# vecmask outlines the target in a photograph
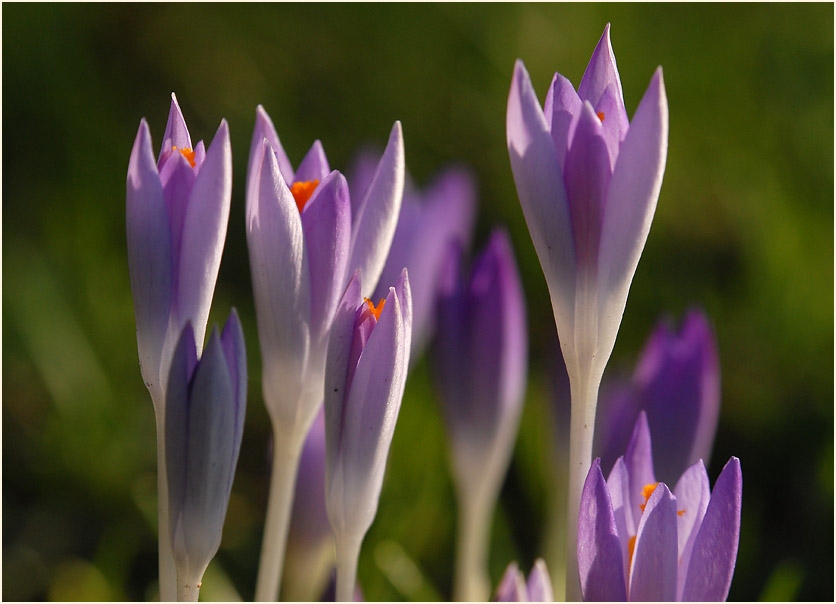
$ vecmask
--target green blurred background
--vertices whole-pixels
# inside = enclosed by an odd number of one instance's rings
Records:
[[[234,168],[232,215],[210,322],[222,322],[234,304],[242,315],[250,357],[249,405],[243,447],[221,549],[209,570],[203,599],[252,598],[266,501],[268,420],[260,399],[260,368],[243,219],[245,170],[256,104],[266,106],[295,165],[316,137],[323,141],[333,168],[346,169],[360,144],[383,144],[395,118],[403,123],[408,170],[420,187],[449,161],[472,165],[480,189],[476,247],[482,247],[493,225],[508,225],[527,294],[531,344],[530,379],[517,449],[496,513],[489,563],[494,585],[512,558],[526,570],[545,551],[554,469],[549,417],[556,336],[545,284],[516,197],[505,144],[506,101],[515,58],[524,59],[541,101],[555,69],[577,84],[604,26],[608,21],[631,116],[657,64],[663,66],[670,108],[670,143],[666,175],[652,229],[632,287],[609,371],[628,373],[658,316],[701,305],[716,327],[721,354],[723,407],[709,474],[713,481],[731,454],[741,458],[744,475],[743,519],[738,564],[729,599],[833,600],[833,112],[833,8],[831,4],[660,5],[435,5],[97,5],[3,4],[3,599],[140,599],[156,597],[155,439],[152,406],[139,374],[125,245],[125,174],[139,118],[147,117],[156,146],[164,130],[171,90],[176,92],[194,139],[211,140],[222,116],[230,123]],[[409,378],[377,517],[361,553],[359,576],[366,599],[448,599],[451,593],[455,510],[440,415],[434,395],[431,364],[425,357]]]

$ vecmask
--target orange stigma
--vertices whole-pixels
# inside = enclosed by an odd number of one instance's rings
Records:
[[[374,315],[377,321],[378,320],[385,304],[385,298],[381,298],[377,306],[375,306],[371,300],[365,297],[364,299],[368,306],[370,310]]]
[[[658,482],[652,483],[645,485],[642,489],[642,493],[644,497],[644,504],[640,504],[640,508],[643,512],[646,506],[647,502],[652,495],[659,483]]]
[[[181,149],[176,146],[172,146],[172,151],[179,151],[189,162],[191,167],[194,168],[195,166],[195,152],[190,147],[186,147]]]
[[[628,541],[628,546],[629,558],[628,569],[631,567],[637,536],[632,536]]]
[[[597,116],[603,124],[605,117],[605,116],[604,112],[597,112]]]
[[[315,180],[311,181],[296,181],[290,188],[291,192],[296,202],[299,211],[301,212],[315,190],[319,183],[319,180]]]

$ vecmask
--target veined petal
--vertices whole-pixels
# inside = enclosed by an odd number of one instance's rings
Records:
[[[643,492],[645,486],[656,482],[653,464],[650,433],[646,413],[641,411],[635,425],[633,433],[624,457],[629,480],[629,487],[632,519],[639,519],[642,514],[642,507],[646,502],[646,498]]]
[[[676,485],[674,492],[677,502],[677,511],[678,557],[680,568],[678,575],[677,592],[677,600],[681,599],[686,574],[690,561],[692,549],[710,499],[710,489],[709,480],[703,462],[700,460],[685,471]]]
[[[591,57],[578,88],[578,95],[581,100],[588,100],[596,110],[601,99],[608,87],[614,86],[617,92],[617,98],[621,100],[621,111],[625,113],[624,117],[626,121],[626,112],[623,105],[623,94],[615,58],[610,39],[610,24],[608,23]]]
[[[294,176],[294,182],[304,182],[317,180],[321,182],[328,176],[331,171],[329,165],[323,146],[319,140],[315,140],[311,147],[300,164]]]
[[[538,101],[523,63],[517,60],[508,101],[506,131],[510,160],[519,198],[534,245],[548,284],[562,345],[570,342],[574,333],[574,295],[576,282],[575,249],[567,196],[555,147]]]
[[[160,153],[160,159],[175,146],[179,149],[192,148],[192,144],[187,126],[178,103],[174,92],[172,92],[170,110],[162,145]]]
[[[251,199],[255,200],[257,196],[263,142],[265,138],[268,140],[275,155],[280,171],[285,182],[293,184],[294,180],[294,172],[291,164],[282,146],[272,121],[263,106],[258,105],[256,109],[256,116],[254,129],[249,152],[247,175],[247,204],[249,205]]]
[[[607,87],[595,109],[595,113],[601,122],[610,160],[610,172],[615,165],[621,144],[629,129],[629,123],[623,102],[614,84]]]
[[[263,385],[265,401],[297,401],[307,360],[310,341],[310,286],[308,264],[301,218],[294,199],[281,174],[276,157],[268,141],[264,140],[258,169],[259,183],[255,197],[247,206],[247,235],[260,345],[265,378]]]
[[[494,601],[499,602],[524,602],[528,600],[527,587],[523,576],[516,562],[510,562],[498,586],[494,597]]]
[[[630,285],[647,238],[662,182],[667,152],[668,126],[668,109],[661,69],[657,69],[632,121],[627,135],[622,143],[609,186],[602,226],[598,259],[599,323],[599,352],[607,359],[612,350],[624,310]]]
[[[526,586],[529,602],[554,602],[553,592],[548,570],[544,561],[542,558],[538,558],[529,574],[528,580]]]
[[[404,148],[401,124],[398,120],[392,128],[388,143],[372,180],[356,212],[352,228],[351,253],[347,271],[352,272],[359,268],[363,276],[363,296],[368,297],[374,290],[388,255],[397,223],[403,194],[404,182]]]
[[[359,153],[355,158],[349,171],[348,176],[349,186],[352,198],[356,201],[352,204],[352,220],[356,218],[360,205],[357,201],[364,199],[376,172],[381,156],[379,149],[366,148]]]
[[[723,469],[715,484],[704,518],[695,540],[682,594],[682,601],[723,601],[727,599],[735,565],[739,541],[740,523],[742,500],[742,474],[739,460],[733,456]]]
[[[629,578],[629,539],[636,534],[637,524],[632,513],[630,502],[629,478],[623,457],[618,457],[607,479],[607,486],[611,501],[616,529],[620,544],[624,585],[626,586]]]
[[[351,218],[348,185],[342,174],[335,170],[321,182],[301,213],[301,220],[304,233],[310,274],[311,336],[314,342],[319,342],[328,332],[334,312],[343,291],[343,279],[348,259],[351,231]],[[328,342],[320,342],[324,346]]]
[[[404,329],[404,342],[405,346],[404,353],[407,357],[407,361],[404,366],[404,370],[408,364],[408,357],[411,347],[411,342],[413,331],[414,308],[411,283],[409,276],[408,269],[404,267],[394,287],[395,293],[399,301]]]
[[[130,279],[136,319],[138,352],[143,379],[148,387],[164,392],[165,384],[161,377],[161,356],[168,326],[173,296],[171,244],[169,223],[161,184],[151,146],[151,140],[147,122],[143,119],[140,124],[130,157],[126,186],[126,230]]]
[[[225,240],[230,208],[232,173],[231,150],[227,123],[223,119],[207,153],[206,159],[193,185],[184,220],[178,270],[177,313],[181,321],[192,320],[198,347],[202,346]]]
[[[677,553],[677,503],[665,483],[659,483],[647,503],[638,527],[630,574],[629,597],[630,601],[674,601],[676,596],[678,562]]]
[[[564,168],[565,157],[573,138],[575,129],[582,107],[582,102],[570,81],[559,73],[555,73],[553,80],[548,92],[544,106],[544,115],[554,143],[561,172]]]
[[[171,238],[171,253],[173,266],[179,267],[184,226],[190,196],[195,180],[195,174],[188,160],[179,153],[173,153],[162,164],[160,172],[160,181],[162,185],[169,221]],[[178,300],[178,289],[179,271],[174,270],[172,289],[174,293],[174,300]]]
[[[627,594],[623,573],[622,547],[619,538],[610,493],[600,468],[600,458],[595,458],[587,476],[581,496],[577,551],[581,588],[584,601],[625,601]]]

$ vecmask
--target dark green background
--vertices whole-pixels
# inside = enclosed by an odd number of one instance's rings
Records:
[[[741,458],[744,478],[743,521],[737,568],[730,599],[833,599],[833,6],[829,4],[584,5],[89,5],[3,4],[3,599],[140,599],[154,596],[156,573],[154,426],[152,408],[138,370],[124,234],[125,174],[139,118],[147,117],[156,146],[163,134],[171,90],[176,91],[194,140],[212,138],[222,116],[230,123],[234,168],[232,215],[210,322],[222,322],[233,304],[240,310],[250,355],[250,394],[243,448],[222,544],[203,598],[226,598],[224,574],[243,598],[252,598],[266,497],[268,420],[260,399],[260,369],[243,220],[245,169],[256,104],[266,106],[295,165],[315,138],[321,138],[333,167],[345,170],[361,143],[383,144],[394,119],[402,120],[408,168],[419,186],[452,160],[471,164],[480,185],[476,246],[480,248],[494,225],[507,224],[521,267],[528,303],[531,344],[530,383],[514,460],[497,510],[489,565],[494,585],[512,558],[525,569],[544,551],[552,473],[548,412],[556,337],[546,288],[517,200],[505,144],[505,112],[514,59],[524,59],[541,100],[556,69],[577,84],[604,26],[608,21],[631,116],[656,66],[663,65],[670,110],[670,143],[666,175],[652,229],[632,287],[610,369],[627,373],[659,315],[702,305],[717,328],[722,368],[723,408],[709,474],[713,481],[730,454]],[[421,361],[409,379],[377,518],[361,553],[359,577],[367,599],[450,598],[455,521],[454,502],[429,362]],[[408,590],[396,587],[379,563],[393,542],[416,564],[422,580]]]

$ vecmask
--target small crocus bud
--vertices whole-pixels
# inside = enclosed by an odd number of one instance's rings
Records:
[[[551,583],[546,565],[542,558],[537,558],[526,583],[525,577],[516,562],[511,562],[508,566],[504,575],[497,589],[493,600],[499,602],[550,602],[554,601]]]
[[[449,247],[445,277],[440,288],[435,356],[444,414],[449,436],[453,472],[459,503],[459,537],[454,598],[458,600],[484,600],[488,595],[487,550],[490,522],[499,489],[509,463],[518,428],[525,388],[527,367],[527,338],[524,300],[518,273],[508,238],[504,231],[495,231],[482,255],[478,257],[466,282],[459,273],[460,248],[455,245]]]
[[[149,128],[145,120],[141,120],[129,161],[126,191],[126,219],[129,268],[136,320],[138,348],[142,375],[156,407],[162,406],[168,371],[175,346],[186,323],[191,323],[196,347],[202,349],[206,327],[226,234],[230,207],[232,168],[228,125],[223,119],[208,151],[201,140],[193,148],[186,123],[173,93],[170,112],[159,158],[154,158]]]
[[[168,383],[165,430],[167,475],[169,498],[169,527],[174,560],[177,571],[178,599],[196,599],[204,571],[220,546],[222,530],[241,444],[246,405],[247,378],[245,341],[237,314],[233,309],[221,335],[214,328],[202,357],[198,360],[191,325],[187,323],[175,349]]]
[[[667,321],[661,322],[647,341],[630,382],[614,390],[604,409],[600,422],[602,438],[602,469],[609,472],[617,457],[625,450],[640,410],[646,413],[655,451],[655,472],[660,481],[672,483],[689,467],[701,459],[708,464],[718,420],[720,405],[720,372],[716,340],[710,323],[702,312],[693,309],[687,314],[679,331],[674,330]]]
[[[359,271],[349,283],[336,311],[328,352],[325,383],[326,453],[326,507],[336,542],[338,579],[337,600],[350,599],[353,593],[357,559],[361,543],[376,514],[386,462],[404,391],[410,348],[412,313],[410,287],[405,268],[397,284],[389,289],[387,297],[376,304],[362,298]]]

